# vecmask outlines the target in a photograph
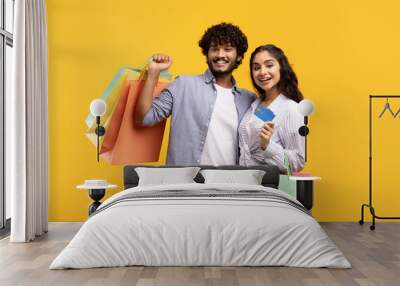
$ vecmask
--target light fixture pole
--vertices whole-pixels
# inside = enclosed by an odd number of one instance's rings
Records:
[[[309,132],[308,123],[308,117],[314,110],[314,105],[312,101],[307,99],[303,99],[305,100],[300,101],[298,105],[298,110],[300,114],[304,117],[304,125],[300,127],[298,131],[301,136],[305,137],[305,162],[307,162],[307,136]]]
[[[104,127],[100,125],[100,117],[104,115],[106,111],[106,104],[104,100],[100,99],[96,99],[91,102],[90,107],[90,111],[92,115],[96,118],[96,122],[97,126],[95,130],[95,134],[97,135],[97,162],[99,162],[99,158],[100,146],[99,147],[100,141],[99,143],[100,136],[104,135],[106,131]]]

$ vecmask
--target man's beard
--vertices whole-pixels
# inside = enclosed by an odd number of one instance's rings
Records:
[[[225,76],[231,74],[233,70],[237,68],[237,59],[236,59],[230,63],[226,69],[222,71],[218,70],[215,70],[213,67],[213,60],[209,60],[208,58],[207,63],[210,70],[214,76],[215,77]]]

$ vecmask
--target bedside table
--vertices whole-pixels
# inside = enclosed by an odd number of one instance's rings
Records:
[[[96,210],[101,204],[100,200],[104,197],[106,190],[107,189],[111,188],[115,188],[118,186],[117,185],[110,184],[106,182],[108,181],[102,180],[85,180],[85,183],[81,185],[76,186],[77,189],[87,189],[89,192],[89,196],[93,201],[93,203],[89,206],[88,210],[89,216],[94,212],[96,211]]]
[[[313,181],[322,179],[320,177],[310,176],[290,176],[289,179],[290,180],[296,181],[296,199],[303,204],[306,209],[311,210],[313,206]]]

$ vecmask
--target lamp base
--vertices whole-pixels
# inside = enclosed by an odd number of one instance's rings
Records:
[[[97,211],[96,210],[101,204],[100,200],[104,197],[105,193],[105,189],[90,189],[89,192],[89,197],[95,201],[90,205],[88,210],[89,214],[89,217],[93,212]]]
[[[95,130],[95,134],[99,136],[103,136],[104,135],[106,131],[104,127],[99,125],[100,126],[97,126]]]
[[[304,125],[300,127],[298,131],[301,136],[307,136],[309,132],[309,130],[307,126]]]

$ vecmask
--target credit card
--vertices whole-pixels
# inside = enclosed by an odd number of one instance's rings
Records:
[[[271,110],[265,107],[261,104],[256,108],[255,115],[260,119],[265,122],[267,121],[271,121],[274,119],[275,115]]]

